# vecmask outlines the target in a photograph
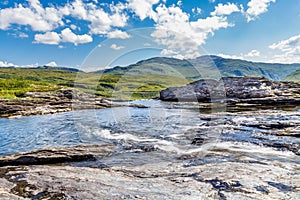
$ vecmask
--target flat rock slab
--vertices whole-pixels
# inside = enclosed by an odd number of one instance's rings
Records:
[[[22,153],[6,156],[0,157],[0,167],[5,166],[33,165],[54,164],[69,162],[74,162],[90,160],[95,160],[96,158],[104,156],[109,154],[113,151],[114,145],[95,145],[93,146],[80,146],[63,148],[59,148],[47,149],[39,150],[27,153]]]
[[[169,163],[156,163],[134,167],[115,167],[108,169],[102,169],[82,167],[62,166],[31,166],[22,168],[10,169],[3,175],[0,178],[15,184],[13,185],[7,185],[3,190],[10,191],[11,195],[17,195],[23,198],[38,199],[114,199],[189,199],[193,200],[204,199],[212,200],[217,199],[257,199],[261,200],[270,199],[284,199],[297,200],[300,196],[300,181],[299,170],[296,165],[288,165],[284,167],[273,165],[265,165],[254,163],[249,163],[225,162],[184,168],[181,164]]]

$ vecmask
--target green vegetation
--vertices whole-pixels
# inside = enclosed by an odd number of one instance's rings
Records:
[[[63,87],[73,87],[86,92],[101,96],[110,97],[132,99],[152,98],[158,96],[160,91],[168,87],[181,86],[189,82],[203,78],[213,78],[217,79],[223,76],[263,76],[269,79],[278,80],[290,80],[299,82],[300,78],[300,64],[279,64],[257,63],[242,60],[226,59],[215,56],[204,56],[191,60],[184,60],[159,57],[141,61],[133,65],[125,67],[117,67],[110,69],[89,73],[70,68],[57,67],[22,68],[0,68],[0,98],[16,99],[26,92],[31,91],[49,91],[56,90]]]
[[[299,82],[300,84],[300,69],[298,69],[298,70],[294,72],[287,76],[284,80],[286,81],[290,81]]]
[[[106,74],[113,74],[117,75],[130,74],[161,74],[179,77],[191,80],[199,80],[201,77],[206,78],[213,78],[217,79],[224,76],[262,76],[267,78],[273,80],[279,81],[284,79],[288,75],[300,68],[300,64],[281,64],[261,63],[251,62],[243,60],[231,59],[227,59],[216,56],[202,56],[195,59],[187,60],[183,60],[171,58],[165,58],[159,57],[141,61],[133,65],[126,67],[116,67],[112,69],[108,69],[100,72]]]
[[[0,98],[11,99],[16,99],[20,97],[25,93],[30,91],[35,92],[51,91],[66,87],[73,87],[85,92],[91,93],[100,96],[131,99],[137,99],[157,97],[162,89],[173,86],[178,86],[186,84],[188,81],[184,79],[166,75],[149,74],[139,75],[124,75],[104,74],[94,73],[76,72],[68,70],[36,69],[6,68],[0,68]]]

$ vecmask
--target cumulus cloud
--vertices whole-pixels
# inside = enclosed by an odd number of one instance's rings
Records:
[[[75,45],[81,44],[88,43],[93,41],[93,38],[89,35],[86,34],[82,35],[77,35],[74,33],[68,28],[64,29],[61,33],[61,40],[62,42],[66,42],[73,43]]]
[[[248,22],[256,19],[259,15],[264,13],[268,11],[268,7],[269,7],[271,3],[275,3],[277,1],[275,0],[252,0],[247,4],[248,8],[246,11],[247,20]]]
[[[103,8],[99,7],[92,3],[88,3],[88,4],[82,2],[82,0],[75,0],[75,1],[69,4],[62,8],[60,8],[60,11],[65,14],[63,15],[69,16],[69,15],[74,17],[78,19],[87,21],[90,23],[89,26],[90,32],[93,34],[107,34],[114,27],[124,27],[127,23],[127,19],[128,19],[127,15],[123,12],[122,11],[127,7],[124,7],[124,5],[120,3],[116,5],[112,5],[110,6],[111,12],[105,11]]]
[[[108,38],[113,39],[113,38],[118,39],[127,39],[131,37],[129,34],[123,31],[119,30],[114,30],[116,31],[109,32],[107,35]]]
[[[91,2],[87,3],[82,0],[75,0],[62,6],[52,6],[45,7],[41,5],[40,0],[27,0],[29,3],[17,4],[13,7],[0,9],[0,29],[5,30],[11,29],[12,25],[29,26],[33,31],[44,32],[37,35],[37,39],[36,42],[45,40],[44,36],[48,38],[51,36],[54,37],[57,28],[68,28],[64,22],[64,21],[69,21],[68,16],[75,17],[73,18],[88,22],[89,34],[101,34],[105,35],[112,31],[113,28],[123,27],[126,26],[128,17],[123,11],[127,7],[122,3],[114,4],[114,3],[107,5],[105,11],[102,7]],[[68,38],[72,37],[71,41],[75,44],[85,43],[86,41],[90,41],[90,36],[86,35],[80,36],[79,37],[75,36],[68,30]],[[76,30],[77,28],[75,24],[71,24],[69,28]],[[57,43],[55,40],[51,40],[46,43],[52,44]],[[65,37],[63,40],[68,41]]]
[[[127,0],[128,4],[128,8],[132,10],[141,20],[143,20],[148,17],[152,19],[156,19],[156,14],[153,10],[153,5],[157,4],[161,1],[159,0]]]
[[[61,39],[59,34],[55,32],[47,32],[43,34],[36,34],[34,38],[35,39],[34,43],[38,43],[45,44],[55,45],[59,44],[59,43]]]
[[[192,12],[195,14],[201,14],[202,13],[202,9],[197,7],[198,8],[192,8]]]
[[[174,5],[167,7],[165,5],[161,5],[156,8],[157,18],[155,30],[150,36],[154,37],[156,42],[167,47],[167,50],[177,52],[186,58],[192,58],[196,57],[200,55],[199,51],[199,46],[204,44],[209,35],[213,35],[214,31],[232,26],[232,24],[228,23],[227,18],[222,16],[214,16],[208,17],[204,19],[199,19],[195,21],[190,21],[190,17],[187,13],[183,12],[180,8]]]
[[[257,58],[260,58],[260,52],[257,50],[251,50],[250,52],[246,53],[240,53],[239,55],[235,55],[221,54],[223,53],[216,55],[218,56],[229,59],[243,59],[241,60],[249,59],[253,61],[257,61]]]
[[[44,65],[46,66],[53,67],[57,67],[58,66],[56,62],[54,61],[52,61]]]
[[[111,49],[116,50],[120,50],[126,47],[122,46],[118,46],[117,44],[112,44],[110,47]]]
[[[65,42],[72,43],[75,45],[92,42],[93,40],[94,39],[90,36],[86,34],[82,35],[77,35],[70,30],[72,29],[67,28],[63,30],[62,30],[61,34],[55,33],[57,32],[47,32],[43,34],[36,34],[34,43],[48,44],[52,45],[56,45],[60,43],[61,42]]]
[[[243,59],[245,58],[241,55],[233,55],[221,54],[217,54],[217,56],[228,59]]]
[[[285,40],[280,41],[276,43],[271,44],[269,47],[271,49],[277,52],[274,57],[272,61],[274,62],[291,63],[300,62],[300,35],[296,35]]]
[[[11,67],[15,66],[15,64],[8,62],[4,61],[0,61],[0,67]]]
[[[212,16],[214,16],[229,15],[235,12],[240,12],[240,10],[236,4],[232,3],[223,4],[219,3],[215,8],[216,9],[212,12],[211,13]]]
[[[244,56],[246,57],[259,57],[260,56],[260,52],[257,50],[253,50],[251,51]]]
[[[29,37],[28,34],[22,32],[20,33],[19,33],[18,37],[21,38],[28,38]]]
[[[25,7],[21,4],[17,4],[15,7],[11,8],[0,9],[0,29],[5,30],[9,29],[13,24],[23,25],[27,25],[31,27],[35,31],[49,31],[63,24],[62,18],[62,14],[58,10],[53,7],[48,7],[44,9],[40,4],[39,0],[29,0],[29,7]]]
[[[300,35],[296,35],[298,36],[294,36],[286,40],[283,40],[279,42],[271,44],[268,48],[275,49],[283,51],[289,51],[295,48],[300,47]]]

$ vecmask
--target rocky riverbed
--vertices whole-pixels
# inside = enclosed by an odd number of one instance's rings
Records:
[[[31,152],[4,156],[0,157],[0,199],[162,199],[265,199],[287,199],[296,200],[300,198],[300,140],[299,136],[300,118],[300,113],[295,111],[271,110],[263,110],[236,112],[198,113],[198,123],[192,122],[192,127],[186,119],[180,124],[174,126],[182,127],[183,133],[170,133],[164,136],[156,136],[150,139],[150,135],[142,137],[131,132],[125,133],[110,133],[102,130],[100,137],[112,139],[109,144],[54,148],[38,150]],[[169,104],[173,107],[172,111],[181,110],[176,104]],[[167,115],[171,118],[177,115]]]
[[[4,101],[0,110],[3,116],[30,115],[56,112],[60,112],[59,108],[76,110],[72,113],[58,113],[54,115],[32,116],[15,119],[0,119],[2,129],[0,144],[0,199],[76,199],[194,199],[216,199],[221,200],[238,199],[281,200],[285,199],[296,200],[300,199],[300,128],[299,85],[292,83],[278,83],[261,78],[229,77],[221,81],[209,80],[202,80],[183,87],[167,89],[161,92],[161,98],[172,102],[149,100],[125,105],[115,103],[107,99],[97,98],[79,92],[66,89],[47,93],[27,93],[22,100]],[[24,124],[34,124],[33,129],[24,127]],[[86,108],[106,108],[108,109],[80,110]],[[37,105],[43,108],[44,112],[40,112]],[[20,102],[20,107],[14,108]]]

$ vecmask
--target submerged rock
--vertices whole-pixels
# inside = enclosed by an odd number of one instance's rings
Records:
[[[222,77],[219,81],[211,79],[205,79],[194,82],[187,85],[186,86],[169,88],[160,92],[160,99],[166,101],[187,101],[210,102],[226,102],[232,104],[236,104],[240,103],[247,104],[247,103],[254,104],[278,104],[283,103],[300,104],[300,84],[287,82],[275,82],[262,77]]]

